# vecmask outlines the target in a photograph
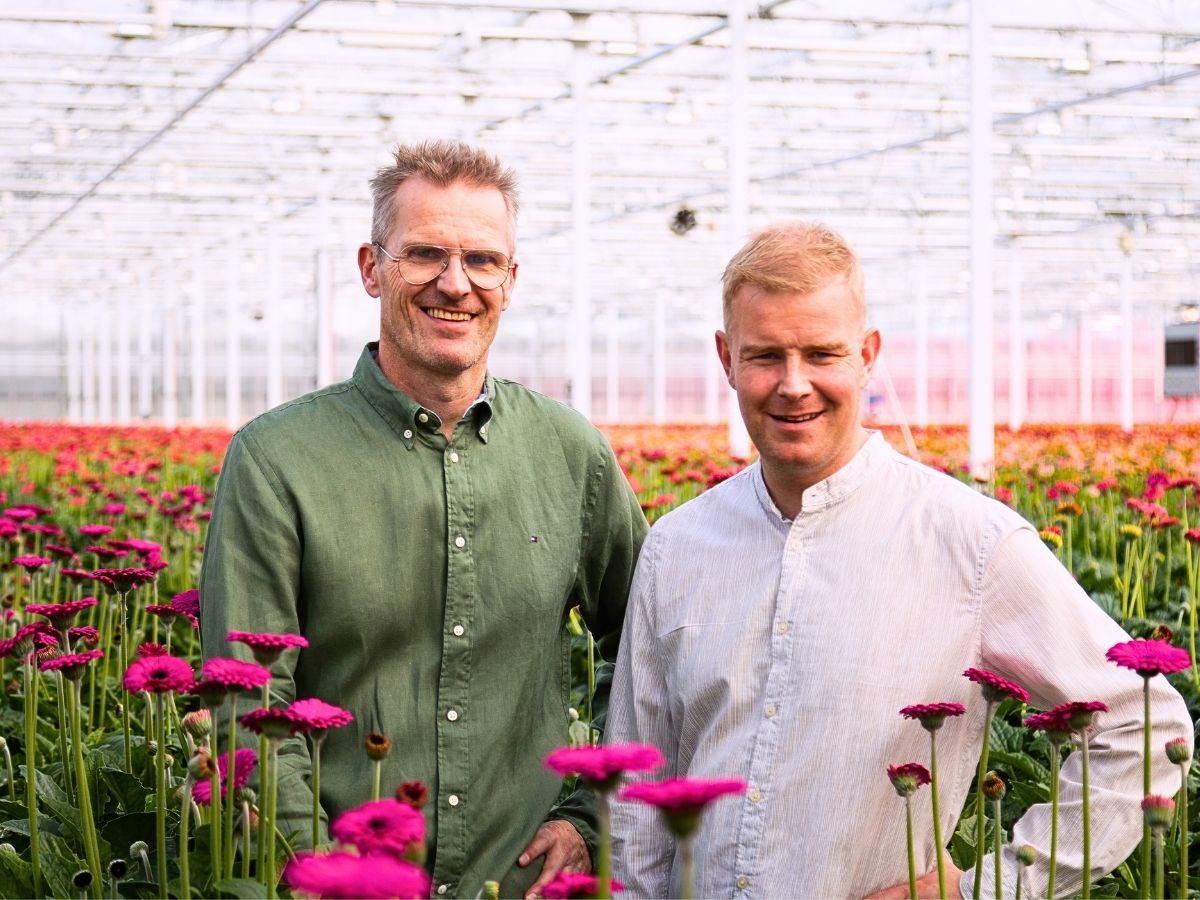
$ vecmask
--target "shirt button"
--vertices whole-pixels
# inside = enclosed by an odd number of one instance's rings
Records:
[[[459,535],[454,539],[454,543],[456,547],[460,549],[464,547],[466,542],[463,536]]]
[[[748,885],[748,878],[745,876],[739,876],[736,881],[736,885],[739,890],[745,890]]]
[[[418,414],[417,419],[420,423],[427,423],[429,420],[429,415],[423,412]]]
[[[454,722],[458,720],[459,716],[458,711],[451,709],[446,712],[446,717],[449,721]]]
[[[780,635],[784,635],[788,633],[789,629],[789,626],[787,622],[779,622],[776,627],[776,633]]]
[[[462,636],[465,632],[465,628],[461,625],[455,625],[452,629],[453,634],[456,636]]]
[[[480,427],[479,432],[480,435],[485,435],[486,433],[487,427],[488,426],[484,425]]]
[[[440,884],[437,889],[437,894],[442,895],[446,894],[449,888],[449,884]]]
[[[768,704],[765,708],[765,714],[768,718],[776,716],[777,711],[777,707],[773,704]]]
[[[450,794],[447,799],[448,804],[452,807],[456,807],[459,805],[460,799],[456,794]]]
[[[406,429],[403,433],[403,437],[407,440],[412,439],[413,435],[413,431]]]
[[[759,803],[762,799],[762,794],[759,789],[755,788],[750,791],[749,796],[750,800],[754,803]]]
[[[451,452],[450,457],[451,463],[458,463],[460,458],[458,452]]]

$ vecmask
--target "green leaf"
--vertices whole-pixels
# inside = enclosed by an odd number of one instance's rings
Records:
[[[43,875],[49,885],[51,897],[73,897],[79,894],[73,883],[74,874],[81,869],[87,868],[84,862],[74,854],[65,840],[55,835],[43,834],[41,838],[41,859]],[[95,878],[101,873],[94,873]]]
[[[148,793],[140,779],[118,768],[104,767],[99,770],[99,774],[102,784],[117,801],[122,811],[127,814],[143,813],[146,809]]]
[[[140,812],[117,817],[107,822],[100,830],[100,834],[111,847],[116,848],[117,855],[124,857],[128,852],[128,848],[135,842],[141,840],[153,846],[156,835],[156,815],[152,812]]]
[[[1025,732],[1023,728],[1011,725],[997,715],[992,721],[989,752],[989,765],[994,767],[995,761],[995,754],[1002,752],[1019,752],[1022,748],[1024,742]]]
[[[236,879],[225,879],[218,882],[213,886],[214,891],[222,897],[231,897],[240,900],[265,900],[267,894],[266,889],[260,882],[250,879],[234,878]]]
[[[1018,774],[1026,780],[1041,784],[1048,783],[1050,774],[1048,769],[1024,754],[1000,750],[989,753],[989,762],[993,767],[1005,769],[1014,775]]]
[[[25,897],[32,896],[32,872],[31,865],[23,860],[13,849],[0,847],[0,896],[7,897]]]
[[[157,882],[153,882],[134,880],[121,881],[118,887],[118,892],[122,897],[133,898],[156,898],[158,895],[158,886]]]

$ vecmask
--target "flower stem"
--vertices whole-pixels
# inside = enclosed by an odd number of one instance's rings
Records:
[[[611,813],[607,791],[596,789],[596,806],[598,833],[597,862],[597,877],[596,898],[611,898],[612,860]]]
[[[222,813],[221,785],[218,765],[214,759],[213,770],[210,776],[210,792],[211,796],[209,821],[210,827],[209,833],[211,857],[211,877],[213,882],[220,880],[224,869],[222,839],[223,822]],[[213,708],[212,713],[214,723],[216,720],[217,709]],[[216,747],[216,735],[214,730],[212,746]],[[228,851],[233,854],[233,847]]]
[[[933,820],[940,900],[946,900],[947,894],[946,890],[945,875],[944,847],[939,809],[936,746],[936,731],[930,730],[930,761],[932,814]]]
[[[7,777],[7,785],[8,799],[14,802],[16,797],[15,790],[15,772],[13,767],[12,756],[6,740],[3,744],[3,753],[5,761]]]
[[[1015,900],[1021,900],[1022,896],[1022,888],[1023,874],[1025,866],[1018,863],[1015,894]]]
[[[983,792],[983,783],[987,770],[990,740],[990,729],[995,705],[989,701],[986,705],[982,749],[977,772],[976,795],[976,847],[973,897],[979,898],[982,881],[982,863],[985,852],[985,800]]]
[[[189,849],[189,827],[193,780],[190,773],[184,785],[181,809],[179,843],[180,895],[185,900],[189,900],[191,895],[190,882]]]
[[[268,795],[271,773],[271,761],[269,753],[259,756],[259,783],[260,789],[258,801],[259,815],[257,827],[256,856],[256,875],[259,881],[265,885],[268,817],[269,813],[269,799]]]
[[[993,802],[994,821],[993,840],[995,897],[998,900],[1002,897],[1002,869],[1001,865],[1002,853],[1002,801],[998,799]]]
[[[241,834],[243,843],[241,865],[241,877],[249,880],[251,849],[251,809],[249,801],[244,798],[242,805]]]
[[[167,897],[168,883],[166,834],[166,781],[165,710],[162,692],[155,694],[155,735],[156,747],[155,751],[156,785],[156,858],[160,896]]]
[[[312,764],[312,784],[313,796],[312,819],[312,850],[319,850],[320,784],[320,765],[321,739],[315,739],[313,743]]]
[[[82,746],[81,682],[75,682],[71,684],[70,703],[71,737],[76,775],[81,824],[88,867],[93,875],[92,884],[93,897],[100,898],[102,886],[102,871],[100,867],[100,856],[91,803],[91,799]]]
[[[1188,834],[1189,830],[1188,817],[1188,802],[1187,777],[1190,759],[1187,763],[1180,764],[1181,774],[1181,783],[1180,798],[1178,806],[1180,814],[1180,848],[1179,855],[1180,885],[1179,898],[1188,898],[1188,885],[1189,847]]]
[[[1151,731],[1150,680],[1148,676],[1143,676],[1144,690],[1143,749],[1143,796],[1149,796],[1151,791]],[[1151,838],[1149,826],[1144,822],[1141,857],[1141,886],[1139,896],[1145,900],[1149,895],[1151,868]]]
[[[380,795],[381,777],[382,760],[375,760],[373,770],[372,801],[378,801]]]
[[[914,845],[914,834],[911,803],[911,796],[905,796],[905,802],[906,818],[907,860],[909,883],[910,900],[917,900],[918,892]]]
[[[1052,741],[1051,748],[1051,814],[1052,812],[1050,855],[1048,866],[1047,889],[1047,897],[1051,899],[1054,895],[1057,857],[1059,790],[1060,744]]]
[[[1082,845],[1083,861],[1082,868],[1083,880],[1081,894],[1083,900],[1090,898],[1091,876],[1091,844],[1090,811],[1089,752],[1088,728],[1084,727],[1081,732],[1082,788]]]
[[[681,866],[681,900],[693,900],[696,895],[694,883],[694,865],[692,841],[692,835],[688,835],[678,838],[679,851]]]
[[[1153,836],[1154,878],[1154,899],[1161,900],[1164,896],[1164,873],[1163,834],[1160,829],[1155,829]]]
[[[278,783],[277,770],[279,741],[273,739],[269,741],[270,771],[270,782],[268,802],[268,820],[266,866],[267,875],[266,882],[268,900],[274,900],[276,893],[277,876],[276,867],[276,855],[275,824],[277,808],[277,787]]]
[[[74,790],[71,773],[71,767],[67,765],[68,756],[67,747],[67,736],[69,732],[68,722],[67,703],[64,693],[69,689],[69,680],[60,673],[56,701],[59,724],[58,736],[59,752],[63,765],[63,783],[68,804],[75,805],[73,798]],[[70,645],[64,643],[64,647]]]
[[[233,873],[234,853],[235,846],[233,842],[233,806],[237,736],[237,720],[236,716],[237,694],[234,690],[229,693],[230,703],[228,745],[228,762],[226,776],[226,792],[224,809],[222,845],[226,850],[223,860],[222,878],[231,878]]]
[[[33,660],[36,653],[31,651],[24,662],[25,748],[26,759],[25,772],[25,797],[28,813],[33,893],[35,898],[41,898],[41,869],[36,776],[37,736],[36,700],[37,696],[37,670]]]

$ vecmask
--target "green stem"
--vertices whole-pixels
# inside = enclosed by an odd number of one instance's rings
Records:
[[[249,880],[251,851],[251,809],[249,801],[245,799],[242,802],[242,813],[240,830],[243,844],[241,862],[241,877]]]
[[[154,755],[156,773],[156,857],[160,897],[168,898],[167,850],[166,837],[166,782],[165,707],[162,693],[155,693],[155,736],[156,746]]]
[[[1150,677],[1143,677],[1144,687],[1143,754],[1143,796],[1149,796],[1151,791],[1151,720],[1150,697]],[[1144,822],[1141,858],[1141,885],[1139,896],[1144,900],[1149,896],[1151,868],[1151,837],[1149,827]]]
[[[1082,786],[1082,844],[1083,860],[1082,869],[1083,879],[1081,895],[1084,900],[1090,899],[1091,875],[1091,844],[1090,811],[1089,752],[1088,728],[1084,727],[1081,732]]]
[[[1189,862],[1189,849],[1188,832],[1189,834],[1187,775],[1190,762],[1180,764],[1181,772],[1181,785],[1179,805],[1180,819],[1180,848],[1179,855],[1180,887],[1179,898],[1188,898]]]
[[[1050,854],[1048,867],[1047,894],[1048,899],[1054,897],[1057,856],[1059,795],[1060,744],[1052,741],[1051,748],[1051,810],[1052,814]]]
[[[193,780],[190,773],[185,782],[181,806],[179,841],[180,896],[185,900],[190,900],[191,894],[189,856],[189,827],[191,811]]]
[[[1015,900],[1021,900],[1022,896],[1022,890],[1023,874],[1025,866],[1018,863],[1015,894]]]
[[[994,876],[995,899],[999,900],[1002,896],[1002,868],[1001,864],[1002,854],[1002,801],[998,799],[993,802],[993,817],[994,821],[993,836]]]
[[[914,834],[911,803],[911,796],[905,796],[907,860],[909,883],[910,900],[917,900],[918,893],[917,882],[917,875],[915,861]]]
[[[693,900],[696,896],[694,881],[694,865],[692,841],[692,835],[678,838],[678,844],[681,866],[681,900]]]
[[[380,796],[382,760],[375,760],[373,770],[372,801],[378,801]]]
[[[1155,829],[1153,836],[1154,878],[1154,900],[1164,900],[1164,883],[1163,834],[1160,829]]]
[[[268,794],[271,775],[271,761],[269,753],[260,755],[259,762],[259,796],[258,800],[259,814],[257,828],[256,857],[256,874],[259,881],[265,885],[268,817],[269,798]]]
[[[41,868],[36,775],[37,777],[37,729],[36,701],[38,688],[37,670],[34,661],[36,654],[31,651],[24,660],[25,750],[26,757],[25,776],[25,797],[28,813],[33,893],[35,898],[41,898]]]
[[[59,725],[58,734],[59,753],[63,766],[63,784],[68,804],[74,806],[74,787],[71,771],[71,767],[67,765],[68,755],[67,746],[68,724],[67,701],[64,693],[68,690],[69,680],[60,673],[58,681],[58,687],[56,701]],[[69,646],[64,642],[63,646]]]
[[[276,893],[277,876],[276,867],[276,854],[275,825],[277,809],[277,788],[278,782],[277,771],[279,740],[270,740],[270,749],[269,754],[271,762],[270,783],[268,805],[268,820],[266,869],[267,873],[266,883],[268,900],[274,900]]]
[[[232,877],[234,859],[233,826],[234,785],[238,722],[236,717],[237,697],[236,691],[230,691],[229,696],[230,705],[228,742],[228,761],[227,765],[222,844],[227,850],[223,860],[223,877],[228,878]]]
[[[218,762],[214,758],[213,765],[213,771],[210,777],[210,791],[211,795],[209,820],[210,826],[211,878],[214,883],[219,880],[224,869],[221,840],[223,827],[222,810],[221,787]],[[216,745],[215,723],[218,710],[212,707],[211,712],[214,724],[213,743],[214,749]],[[234,850],[230,849],[231,855]]]
[[[92,874],[92,895],[98,899],[102,892],[102,870],[100,866],[99,844],[94,823],[89,784],[87,776],[83,751],[81,706],[82,702],[82,681],[72,682],[70,697],[71,740],[73,751],[81,824],[88,867]]]
[[[313,796],[312,819],[312,850],[319,850],[320,784],[320,757],[322,740],[318,738],[313,740],[312,767],[312,782]]]
[[[596,898],[611,898],[612,861],[611,811],[607,792],[598,788],[595,793],[598,835],[597,860],[597,883]]]
[[[936,746],[936,730],[930,730],[930,761],[932,814],[933,820],[940,900],[946,900],[947,896],[945,878],[944,848],[939,809]]]
[[[986,705],[982,750],[978,766],[976,788],[976,848],[973,892],[972,897],[979,898],[982,882],[982,863],[985,852],[985,800],[983,792],[983,783],[987,770],[990,741],[990,729],[995,705],[989,701]]]
[[[16,798],[15,787],[15,772],[13,767],[12,756],[7,741],[3,742],[3,753],[5,762],[7,777],[7,785],[8,799],[14,802]]]

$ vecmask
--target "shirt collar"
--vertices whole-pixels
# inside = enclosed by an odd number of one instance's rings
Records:
[[[868,478],[878,462],[889,453],[890,447],[879,431],[870,430],[868,438],[848,463],[823,480],[809,487],[802,494],[802,514],[814,513],[829,507],[857,490]],[[756,494],[764,510],[777,520],[787,521],[771,498],[762,473],[761,464],[756,464],[756,470],[753,477]]]
[[[351,380],[370,404],[404,443],[408,449],[412,449],[418,432],[433,434],[441,429],[441,420],[435,412],[421,405],[388,381],[377,362],[378,342],[368,342],[357,363]],[[471,421],[478,439],[485,444],[488,440],[488,424],[492,418],[495,393],[495,380],[488,374],[482,391],[464,413],[463,421]]]

